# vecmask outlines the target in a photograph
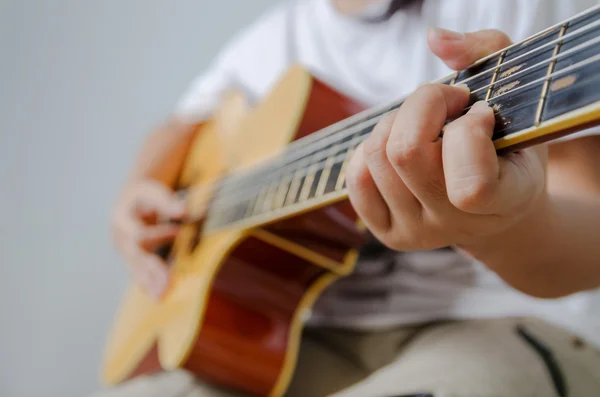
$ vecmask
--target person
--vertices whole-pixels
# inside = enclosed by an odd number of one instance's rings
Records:
[[[243,89],[258,102],[292,63],[300,63],[333,88],[372,107],[408,95],[402,107],[381,121],[352,157],[347,176],[350,200],[368,229],[381,244],[379,249],[362,252],[355,273],[333,284],[317,301],[303,338],[298,365],[287,395],[307,397],[354,397],[414,395],[429,396],[600,396],[599,329],[591,310],[595,291],[600,284],[600,203],[599,130],[591,129],[504,157],[495,155],[490,137],[495,122],[492,109],[482,102],[447,126],[442,140],[436,140],[446,118],[456,114],[468,103],[468,88],[427,84],[492,53],[596,5],[596,0],[507,0],[492,2],[461,0],[304,0],[281,2],[230,40],[207,70],[199,74],[176,105],[172,117],[149,137],[115,208],[113,225],[116,242],[137,280],[150,294],[160,297],[168,281],[168,269],[151,249],[175,236],[178,226],[144,223],[151,216],[181,217],[186,210],[171,189],[196,125],[209,117],[229,88]],[[99,396],[242,396],[178,371],[142,377],[100,392]]]

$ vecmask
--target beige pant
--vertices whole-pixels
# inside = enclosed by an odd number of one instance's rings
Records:
[[[540,321],[531,319],[500,319],[456,322],[443,322],[421,327],[406,327],[377,332],[352,332],[337,330],[307,331],[303,339],[296,373],[288,393],[287,397],[397,397],[414,395],[440,397],[600,397],[600,352],[572,335]],[[92,397],[241,397],[245,395],[207,385],[181,371],[139,378],[116,388],[95,393]],[[524,327],[525,333],[516,332],[519,325]]]

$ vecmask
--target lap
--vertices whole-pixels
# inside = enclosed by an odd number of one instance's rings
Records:
[[[540,321],[529,319],[502,319],[448,322],[419,327],[405,327],[379,332],[356,332],[323,329],[307,331],[301,345],[297,368],[286,397],[380,397],[422,393],[445,397],[454,396],[467,397],[558,396],[556,389],[563,383],[572,396],[583,397],[600,395],[600,355],[598,351],[577,341],[568,333]],[[246,397],[241,394],[228,391],[205,384],[181,370],[138,379],[92,397]],[[519,324],[524,325],[525,333],[516,332]],[[552,357],[548,366],[546,357]]]
[[[364,380],[335,393],[330,397],[366,397],[404,395],[421,393],[447,397],[468,397],[557,396],[561,395],[557,389],[565,388],[568,392],[565,396],[588,397],[600,395],[600,356],[597,350],[574,341],[570,334],[540,321],[532,320],[503,319],[446,323],[424,329],[409,343],[402,347],[394,360],[371,374]],[[520,334],[517,328],[524,325],[525,334]]]

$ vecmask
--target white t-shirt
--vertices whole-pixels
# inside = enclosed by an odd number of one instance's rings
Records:
[[[501,29],[516,42],[598,4],[597,0],[508,0],[497,1],[477,0],[423,0],[420,10],[415,5],[396,13],[388,21],[369,23],[339,14],[328,0],[300,0],[284,2],[269,11],[233,38],[209,67],[194,80],[174,111],[181,117],[198,120],[207,117],[218,103],[220,94],[231,88],[244,89],[251,98],[258,100],[270,90],[276,81],[292,63],[302,63],[317,77],[343,93],[371,106],[389,102],[411,92],[421,83],[436,80],[453,72],[429,51],[426,40],[428,26],[437,26],[458,31],[473,31],[490,28]],[[375,328],[437,320],[510,316],[538,316],[570,328],[600,344],[600,307],[595,314],[591,309],[591,293],[583,293],[557,300],[540,300],[525,295],[509,287],[495,274],[479,263],[467,259],[451,251],[388,253],[371,260],[360,260],[355,274],[331,286],[317,302],[309,322],[314,325],[329,325],[362,328]],[[595,129],[578,135],[597,133]]]

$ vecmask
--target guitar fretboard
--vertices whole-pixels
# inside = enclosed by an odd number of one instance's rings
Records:
[[[524,146],[519,134],[570,112],[600,101],[600,6],[589,11],[489,57],[471,67],[439,81],[443,84],[467,84],[471,91],[470,105],[480,100],[486,100],[495,109],[496,121],[493,139],[498,149],[503,150]],[[221,185],[211,204],[205,228],[209,231],[233,225],[254,226],[346,197],[346,166],[355,149],[370,133],[382,116],[401,107],[403,100],[361,116],[340,122],[336,132],[282,154],[281,157],[241,174],[228,176]]]

